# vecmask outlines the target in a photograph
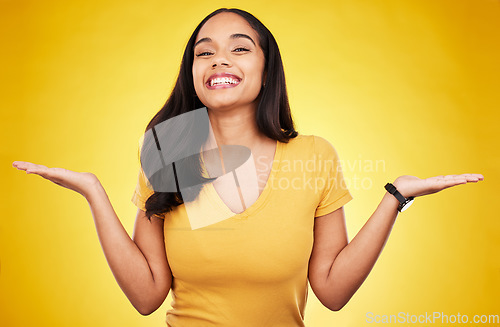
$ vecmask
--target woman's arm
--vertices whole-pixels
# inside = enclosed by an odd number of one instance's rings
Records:
[[[97,232],[104,254],[117,282],[133,306],[143,315],[148,315],[155,311],[164,301],[171,287],[172,277],[166,256],[164,241],[163,220],[153,217],[150,222],[143,211],[138,208],[134,229],[133,241],[129,236],[117,216],[101,184],[97,183],[94,189],[87,198],[92,212]]]
[[[153,312],[162,304],[168,293],[171,286],[172,277],[166,256],[163,229],[163,219],[153,218],[150,222],[142,210],[138,210],[135,223],[133,239],[131,239],[118,218],[103,187],[95,175],[88,173],[81,173],[58,168],[50,168],[25,162],[14,162],[14,167],[32,174],[37,174],[59,185],[73,190],[83,195],[88,201],[94,220],[99,240],[108,263],[117,282],[134,307],[143,315],[147,315]]]
[[[309,280],[312,289],[322,304],[331,310],[340,310],[349,300],[361,285],[373,267],[387,240],[397,216],[398,200],[392,195],[386,192],[376,210],[350,243],[348,242],[343,208],[315,219],[314,234],[314,244],[309,264]],[[404,197],[432,194],[449,187],[470,182],[476,182],[483,179],[482,175],[466,174],[434,177],[422,180],[412,176],[401,176],[393,183]]]

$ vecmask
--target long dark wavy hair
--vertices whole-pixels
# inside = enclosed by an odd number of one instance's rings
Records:
[[[196,94],[193,81],[192,68],[194,56],[194,45],[199,31],[208,20],[218,14],[226,12],[237,14],[244,18],[257,33],[259,37],[258,41],[265,57],[265,67],[263,71],[267,72],[266,83],[259,94],[260,100],[256,113],[256,120],[259,131],[271,139],[286,143],[297,135],[291,114],[286,87],[284,69],[279,49],[276,40],[268,29],[253,15],[243,10],[232,8],[221,8],[211,13],[203,19],[193,32],[187,44],[183,55],[177,80],[170,96],[162,108],[151,120],[147,126],[146,132],[158,124],[181,114],[204,107]],[[183,199],[179,189],[175,192],[154,192],[145,202],[146,214],[149,220],[153,216],[159,217],[172,210],[189,199]],[[199,156],[186,164],[192,166],[191,171],[199,177],[200,184],[197,193],[201,190],[202,184],[212,180],[201,177],[201,162]],[[182,147],[182,141],[176,145]],[[175,175],[170,178],[177,178]]]

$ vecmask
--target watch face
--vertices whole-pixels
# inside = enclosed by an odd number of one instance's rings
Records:
[[[404,204],[400,211],[401,212],[405,211],[407,209],[411,206],[414,201],[414,199],[413,199],[409,201]]]

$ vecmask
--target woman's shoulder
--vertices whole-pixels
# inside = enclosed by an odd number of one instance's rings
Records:
[[[334,146],[326,138],[316,135],[310,135],[300,134],[295,137],[289,140],[288,145],[296,149],[310,150],[322,152],[327,151],[335,151]]]
[[[330,160],[337,161],[339,158],[337,151],[330,141],[323,137],[316,135],[307,135],[299,134],[298,136],[290,140],[285,146],[285,150],[287,158],[293,158],[321,160]]]

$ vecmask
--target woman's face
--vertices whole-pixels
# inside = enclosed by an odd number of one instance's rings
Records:
[[[197,96],[206,107],[215,110],[257,105],[257,98],[262,88],[265,63],[265,58],[259,43],[257,32],[249,25],[245,19],[236,14],[225,12],[217,15],[208,20],[200,30],[195,41],[193,65],[192,69],[195,89]]]

